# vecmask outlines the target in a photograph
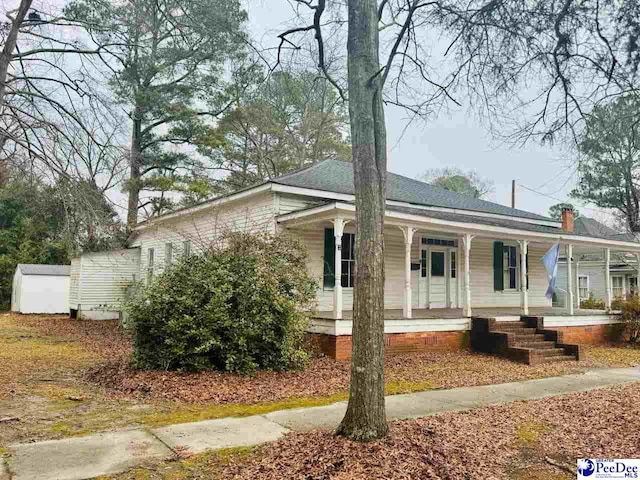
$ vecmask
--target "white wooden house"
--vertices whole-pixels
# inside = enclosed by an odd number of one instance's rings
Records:
[[[575,252],[571,258],[573,266],[572,271],[575,277],[572,283],[574,303],[576,307],[583,301],[591,297],[596,300],[605,301],[607,297],[612,298],[624,298],[638,294],[638,274],[640,266],[638,254],[631,252],[613,250],[610,254],[607,268],[606,252],[601,249],[585,252]],[[634,235],[626,233],[620,233],[593,219],[581,216],[575,220],[575,231],[582,234],[594,234],[614,240],[634,241]],[[567,255],[560,257],[557,286],[566,292],[568,288],[567,275]],[[609,272],[609,281],[605,269]]]
[[[123,301],[135,283],[140,280],[140,252],[138,248],[116,250],[104,252],[89,252],[73,259],[71,263],[71,283],[68,297],[71,317],[75,318],[96,320],[119,319]]]
[[[573,298],[563,310],[554,309],[545,294],[549,280],[540,259],[553,244],[560,243],[569,254],[596,251],[640,253],[640,244],[626,239],[615,239],[573,231],[572,212],[564,212],[564,222],[487,201],[465,197],[413,179],[390,173],[388,179],[385,225],[385,300],[387,333],[430,336],[431,332],[463,332],[469,329],[469,318],[475,314],[492,315],[507,320],[523,314],[553,316],[545,325],[558,327],[599,325],[616,321],[606,312],[583,312],[574,308]],[[318,280],[317,309],[310,331],[321,335],[337,337],[350,335],[354,263],[353,247],[356,233],[352,163],[328,160],[241,191],[138,224],[130,239],[130,246],[140,248],[140,276],[147,279],[167,268],[178,255],[199,251],[219,239],[222,232],[228,230],[287,232],[301,239],[308,251],[308,270]],[[574,277],[570,265],[567,279],[571,283]],[[574,288],[570,285],[567,295],[571,296]]]
[[[60,314],[69,312],[70,266],[64,265],[18,264],[13,277],[12,290],[11,311],[28,314]]]

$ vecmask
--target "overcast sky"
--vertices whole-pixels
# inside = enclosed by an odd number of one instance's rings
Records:
[[[521,148],[499,142],[492,138],[487,127],[468,105],[464,98],[458,98],[464,105],[460,108],[450,105],[452,110],[433,118],[427,123],[413,123],[407,127],[407,113],[397,108],[388,108],[386,112],[389,152],[389,171],[414,178],[428,169],[454,166],[466,170],[473,169],[482,177],[489,179],[495,184],[494,191],[488,199],[503,204],[510,204],[511,181],[515,179],[518,184],[517,207],[540,214],[546,214],[550,205],[567,200],[569,191],[575,186],[576,178],[570,152],[565,149],[547,147],[531,143]],[[290,0],[243,0],[249,14],[249,29],[252,37],[259,40],[264,47],[277,45],[277,34],[286,29],[287,22],[291,22],[293,15]],[[587,207],[571,199],[585,215],[604,220],[603,212],[592,206]],[[65,0],[35,0],[34,5],[50,11],[52,6],[65,5]],[[17,0],[0,0],[5,10],[17,6]],[[535,194],[524,187],[538,191],[545,195]]]

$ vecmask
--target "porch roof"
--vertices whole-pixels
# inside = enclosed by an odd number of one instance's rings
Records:
[[[566,232],[561,229],[532,222],[527,222],[495,216],[467,215],[463,213],[428,210],[417,207],[406,207],[387,204],[385,215],[385,225],[406,226],[433,231],[461,234],[469,234],[479,237],[496,238],[497,235],[518,239],[547,243],[563,242],[573,244],[577,246],[611,248],[637,253],[640,253],[640,243],[595,236],[589,236]],[[338,217],[350,220],[355,219],[355,204],[347,202],[330,202],[322,205],[278,216],[277,220],[280,224],[293,227],[328,221]]]

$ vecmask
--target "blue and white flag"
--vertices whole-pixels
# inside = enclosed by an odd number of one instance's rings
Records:
[[[557,243],[551,247],[542,258],[541,260],[545,267],[548,275],[548,279],[549,283],[548,288],[545,295],[547,299],[551,299],[553,295],[555,287],[557,275],[558,261],[560,249],[560,245],[561,244]]]

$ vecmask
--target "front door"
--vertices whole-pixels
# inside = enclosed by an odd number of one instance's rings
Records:
[[[430,251],[430,266],[429,291],[429,308],[447,308],[447,295],[448,271],[447,250],[432,248]]]

